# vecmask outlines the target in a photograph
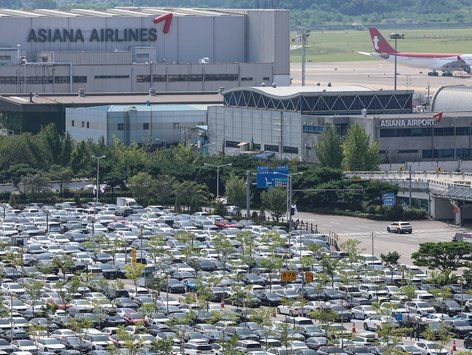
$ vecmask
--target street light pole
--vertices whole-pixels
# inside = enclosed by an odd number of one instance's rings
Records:
[[[219,197],[219,180],[220,168],[222,168],[228,166],[232,166],[232,163],[225,164],[221,165],[216,165],[205,163],[203,164],[206,166],[212,167],[216,168],[217,172],[216,190],[216,198],[218,201]]]
[[[306,63],[306,43],[308,38],[310,34],[310,30],[306,28],[301,28],[297,33],[300,40],[302,44],[301,51],[301,63],[302,67],[301,80],[301,86],[305,86]]]
[[[403,39],[404,39],[404,34],[396,33],[392,33],[389,38],[394,40],[395,53],[394,54],[394,71],[395,69],[394,76],[394,89],[396,92],[397,88],[397,52],[398,54],[397,47],[397,41]]]
[[[93,159],[97,159],[97,169],[96,186],[96,199],[95,204],[97,204],[99,199],[99,177],[100,163],[100,159],[102,159],[106,157],[107,156],[104,155],[100,156],[92,156]]]

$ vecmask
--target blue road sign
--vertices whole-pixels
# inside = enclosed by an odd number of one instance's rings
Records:
[[[257,174],[256,178],[257,184],[257,188],[261,189],[265,189],[273,187],[287,187],[288,183],[288,176],[289,172],[288,167],[284,166],[279,167],[274,170],[269,168],[265,166],[258,166],[257,169]]]
[[[389,193],[384,193],[382,196],[383,206],[394,206],[395,204],[395,194],[392,192],[387,192]]]

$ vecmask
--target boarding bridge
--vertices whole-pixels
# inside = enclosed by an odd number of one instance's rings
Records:
[[[428,202],[428,214],[434,219],[452,221],[458,225],[463,225],[464,221],[472,221],[472,173],[448,172],[430,172],[426,171],[422,172],[396,171],[383,171],[369,172],[356,171],[346,173],[350,177],[357,177],[363,180],[380,180],[398,185],[399,189],[398,196],[408,198],[411,196],[412,200],[424,200]]]

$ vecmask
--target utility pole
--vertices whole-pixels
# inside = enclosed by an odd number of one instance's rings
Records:
[[[232,166],[232,163],[225,164],[221,165],[216,165],[205,163],[203,164],[206,166],[212,167],[216,168],[217,172],[216,185],[216,198],[218,201],[219,197],[219,180],[220,168],[230,166]]]
[[[409,164],[409,196],[409,207],[411,210],[412,206],[412,173],[411,164]]]
[[[396,33],[392,33],[389,38],[394,40],[395,53],[394,54],[394,71],[395,69],[394,76],[394,89],[396,92],[397,88],[397,52],[398,54],[397,47],[397,41],[400,40],[404,39],[404,34]]]
[[[301,62],[302,66],[301,81],[301,85],[305,87],[305,77],[306,69],[305,71],[306,63],[306,43],[308,38],[310,34],[310,30],[304,27],[297,31],[297,39],[302,42],[301,53]]]
[[[371,235],[371,241],[372,253],[372,257],[373,259],[375,255],[374,246],[374,232],[372,232]]]
[[[251,175],[250,171],[247,171],[246,174],[246,218],[250,218],[250,196],[251,190],[250,185],[251,181],[250,177]]]

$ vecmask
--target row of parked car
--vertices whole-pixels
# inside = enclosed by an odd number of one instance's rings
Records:
[[[288,232],[281,227],[265,227],[248,220],[232,221],[226,217],[199,212],[192,214],[178,214],[161,206],[134,206],[124,209],[112,204],[78,207],[71,202],[52,206],[34,204],[20,210],[7,206],[0,225],[0,271],[2,275],[0,314],[0,353],[30,354],[105,354],[111,352],[151,354],[157,353],[212,354],[220,353],[281,354],[328,354],[332,353],[381,354],[392,348],[410,354],[442,354],[446,352],[437,342],[420,339],[427,330],[434,333],[445,327],[457,338],[465,338],[465,347],[472,348],[472,296],[467,292],[469,285],[448,285],[449,292],[440,297],[424,271],[414,266],[407,266],[401,270],[391,269],[373,256],[332,250],[325,235],[301,230]],[[378,333],[386,327],[415,329],[420,337],[414,345],[408,346],[393,338],[387,343]],[[282,281],[282,271],[292,273],[292,281]],[[361,326],[353,334],[352,321]],[[132,275],[139,268],[140,275]]]

